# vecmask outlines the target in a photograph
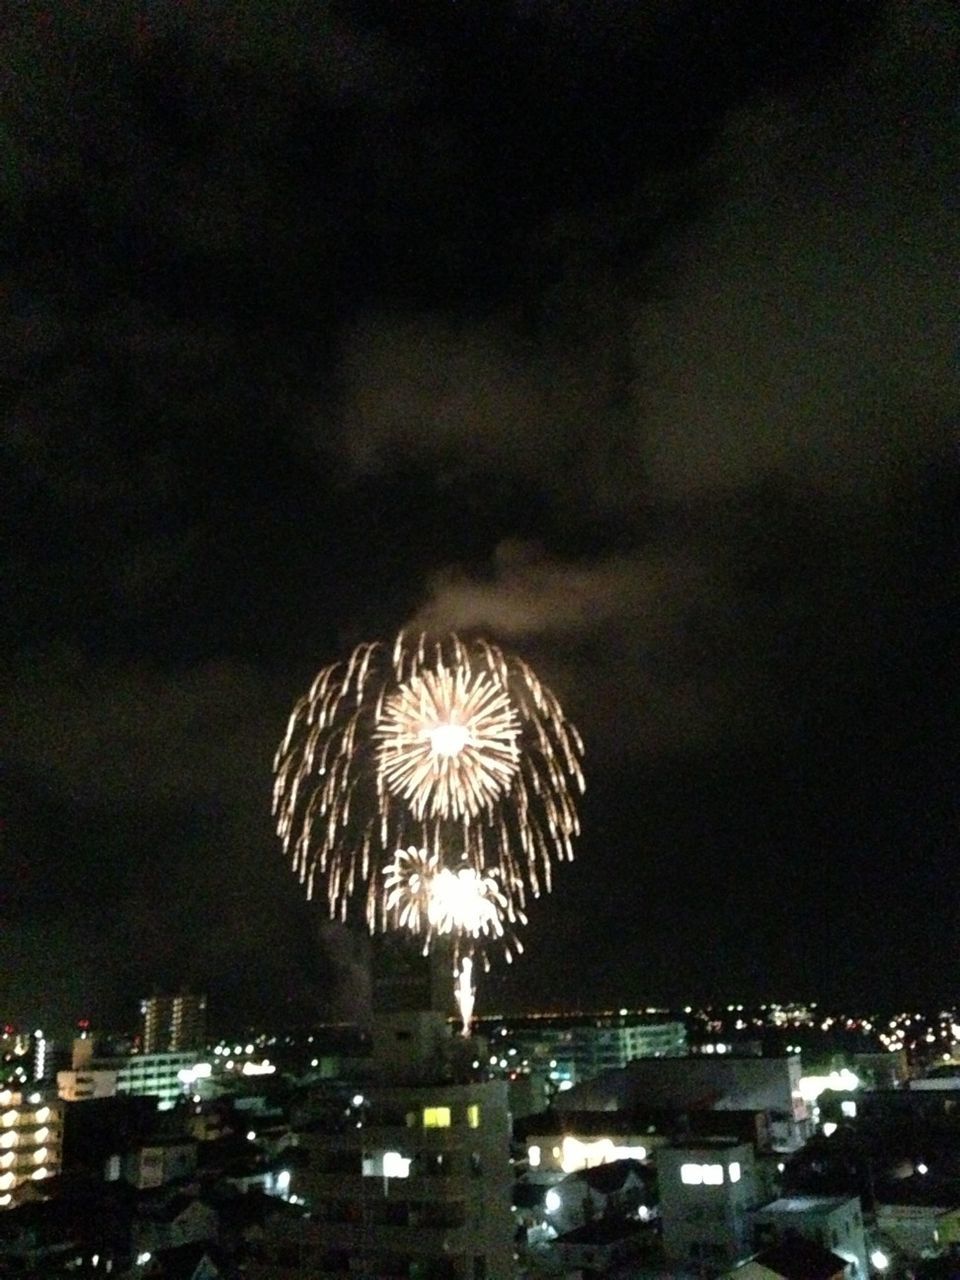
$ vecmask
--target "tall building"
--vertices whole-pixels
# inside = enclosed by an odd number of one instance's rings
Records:
[[[10,1207],[18,1202],[20,1189],[31,1183],[40,1182],[60,1172],[63,1124],[63,1105],[57,1100],[51,1100],[36,1092],[26,1095],[20,1091],[5,1089],[0,1092],[0,1208]]]
[[[162,995],[152,996],[141,1001],[141,1023],[142,1049],[144,1054],[199,1052],[204,1049],[206,1032],[206,996],[182,993],[173,996]]]
[[[372,939],[372,996],[375,1015],[431,1010],[446,1014],[453,1014],[453,958],[450,949],[438,943],[428,955],[423,955],[419,941],[400,934],[383,934]]]
[[[426,1012],[386,1016],[375,1031],[374,1060],[382,1069],[354,1100],[359,1120],[339,1133],[304,1132],[300,1141],[309,1153],[309,1163],[293,1176],[295,1189],[311,1210],[299,1245],[302,1262],[325,1277],[386,1276],[421,1276],[436,1280],[510,1280],[514,1275],[509,1118],[506,1081],[471,1080],[469,1068],[480,1045],[451,1037],[441,1014]]]

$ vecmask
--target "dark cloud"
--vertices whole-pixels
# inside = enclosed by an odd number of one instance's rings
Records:
[[[2,436],[9,843],[14,868],[1,936],[14,1004],[124,1019],[143,988],[182,980],[210,984],[227,1015],[333,1009],[364,1001],[363,955],[303,905],[269,831],[269,761],[289,706],[316,668],[368,633],[388,634],[404,623],[486,629],[532,659],[586,729],[591,767],[581,859],[533,921],[523,972],[496,997],[622,998],[600,975],[631,970],[636,998],[763,981],[751,945],[780,989],[856,982],[844,939],[863,940],[859,888],[912,939],[931,875],[949,876],[956,749],[949,585],[956,570],[954,92],[957,16],[947,4],[603,4],[407,5],[337,4],[19,6],[2,52],[11,160],[3,175],[11,252],[3,269]],[[708,971],[662,959],[665,936],[695,957],[715,946]],[[901,956],[885,970],[930,991],[935,981]],[[572,935],[586,948],[582,975],[561,963]]]

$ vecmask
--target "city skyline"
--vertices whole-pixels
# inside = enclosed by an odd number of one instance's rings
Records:
[[[957,566],[955,129],[953,114],[957,13],[946,3],[655,4],[639,7],[421,2],[406,17],[372,0],[317,7],[291,24],[254,3],[231,23],[160,0],[140,22],[105,0],[86,16],[55,10],[39,36],[27,9],[13,20],[15,162],[4,176],[12,250],[2,277],[10,330],[4,411],[5,744],[0,994],[12,1021],[118,1020],[152,987],[201,989],[227,1018],[344,1016],[366,999],[365,946],[304,903],[270,823],[271,762],[292,703],[320,667],[344,659],[361,639],[410,627],[480,633],[532,664],[583,734],[587,783],[575,862],[558,868],[554,895],[531,905],[522,958],[485,979],[478,1006],[672,1004],[790,992],[837,1005],[937,1004],[953,990],[958,771],[955,575]]]

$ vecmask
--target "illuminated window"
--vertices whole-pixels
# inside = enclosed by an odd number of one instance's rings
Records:
[[[383,1178],[408,1178],[412,1159],[402,1156],[399,1152],[389,1151],[384,1153],[382,1162]]]
[[[466,1109],[467,1121],[470,1128],[477,1129],[480,1125],[480,1109],[478,1104],[470,1104]]]
[[[707,1185],[714,1186],[723,1184],[723,1166],[719,1164],[698,1164],[691,1163],[681,1165],[680,1171],[682,1183],[686,1185]]]
[[[738,1183],[741,1177],[741,1167],[739,1162],[732,1162],[729,1166],[729,1178],[731,1183]]]
[[[541,1161],[541,1148],[537,1145],[531,1145],[528,1149],[528,1160],[530,1168],[539,1168]]]
[[[423,1127],[428,1128],[446,1128],[451,1126],[451,1112],[449,1107],[429,1107],[423,1109]]]

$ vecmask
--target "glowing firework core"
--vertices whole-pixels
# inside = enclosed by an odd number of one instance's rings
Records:
[[[442,724],[430,729],[424,730],[424,736],[428,737],[435,754],[445,756],[454,756],[460,753],[469,742],[470,738],[469,732],[464,726],[456,724]]]
[[[466,664],[453,670],[440,663],[436,670],[417,673],[386,699],[376,729],[379,773],[385,788],[408,804],[416,818],[433,817],[475,819],[507,791],[519,766],[520,719],[507,691],[493,672],[473,671]]]
[[[482,873],[467,864],[454,871],[442,865],[439,855],[412,847],[406,850],[398,850],[393,863],[385,869],[386,910],[400,926],[428,938],[434,934],[462,939],[503,938],[505,930],[505,919],[523,919],[510,905],[498,883],[495,872]]]

